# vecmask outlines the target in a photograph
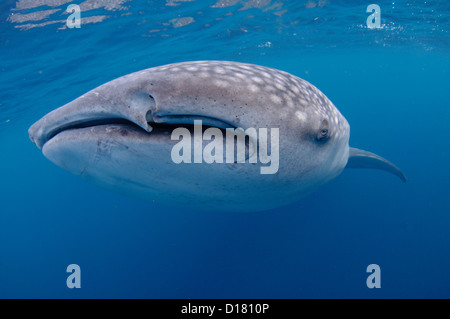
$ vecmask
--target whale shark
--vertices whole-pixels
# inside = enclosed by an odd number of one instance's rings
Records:
[[[170,64],[146,69],[117,78],[98,87],[44,116],[29,128],[29,137],[50,161],[69,172],[97,185],[159,204],[191,209],[229,211],[259,211],[278,207],[297,201],[336,177],[346,168],[367,168],[387,171],[406,182],[406,177],[399,168],[381,156],[349,146],[350,126],[345,118],[328,98],[317,88],[305,80],[283,71],[263,66],[229,61],[192,61]],[[267,174],[261,174],[263,166],[267,168],[267,161],[257,161],[262,150],[266,154],[276,154],[276,167]],[[197,161],[182,160],[190,152],[215,158],[211,161],[200,156]],[[224,153],[219,147],[236,152],[226,160],[217,160]],[[204,139],[188,142],[189,135],[198,137],[197,131]],[[244,150],[244,154],[238,158],[236,149]],[[226,138],[231,131],[232,146]],[[180,156],[178,160],[173,159],[174,152]]]

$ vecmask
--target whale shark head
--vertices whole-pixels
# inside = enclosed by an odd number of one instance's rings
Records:
[[[349,147],[349,124],[328,98],[310,83],[285,72],[265,67],[234,62],[214,61],[196,61],[179,63],[152,68],[127,75],[106,83],[48,114],[30,127],[29,136],[48,159],[64,169],[89,181],[111,189],[160,203],[209,209],[246,211],[272,208],[294,201],[339,175],[345,167],[368,167],[388,170],[399,176],[404,177],[397,168],[377,155]]]

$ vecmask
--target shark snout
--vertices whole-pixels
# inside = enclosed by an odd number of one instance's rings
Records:
[[[32,142],[36,144],[36,146],[40,149],[42,149],[42,147],[45,142],[45,137],[44,139],[45,134],[43,132],[42,120],[39,120],[30,127],[28,131],[29,137]]]
[[[151,132],[152,128],[148,122],[148,118],[154,108],[154,100],[147,94],[135,94],[129,97],[126,101],[110,99],[108,96],[101,94],[102,90],[94,90],[59,108],[47,114],[31,126],[28,131],[31,140],[41,150],[45,143],[61,132],[69,129],[86,127],[104,124],[113,124],[129,122],[140,127],[147,132]]]

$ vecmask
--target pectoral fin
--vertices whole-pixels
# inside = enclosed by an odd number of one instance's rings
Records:
[[[397,176],[404,182],[406,182],[406,178],[402,171],[396,166],[385,159],[373,153],[362,150],[355,148],[350,147],[348,160],[346,168],[361,168],[378,169],[387,171]]]

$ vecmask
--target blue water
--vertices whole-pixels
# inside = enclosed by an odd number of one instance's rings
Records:
[[[114,10],[108,10],[107,1],[97,1],[96,9],[81,12],[82,18],[101,16],[84,22],[80,29],[63,29],[67,15],[63,13],[70,1],[61,1],[56,7],[42,6],[50,1],[0,1],[0,168],[0,298],[117,298],[450,298],[450,212],[448,203],[450,172],[450,145],[448,131],[450,117],[449,54],[450,3],[446,1],[377,1],[381,9],[381,29],[367,29],[367,1],[222,1],[223,7],[213,6],[216,1],[108,1],[117,5]],[[224,213],[171,209],[113,193],[86,183],[49,162],[28,138],[27,128],[49,111],[112,79],[138,70],[168,63],[204,59],[229,60],[253,63],[281,69],[303,78],[315,85],[331,99],[351,125],[350,145],[372,151],[389,159],[404,171],[408,179],[406,185],[393,175],[371,170],[348,170],[321,189],[300,201],[275,210],[251,213]],[[68,289],[66,267],[73,263],[81,266],[81,289]],[[368,289],[366,266],[375,263],[381,268],[381,288]],[[88,1],[82,4],[83,11],[96,1]],[[41,11],[57,10],[45,18]]]

